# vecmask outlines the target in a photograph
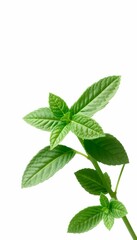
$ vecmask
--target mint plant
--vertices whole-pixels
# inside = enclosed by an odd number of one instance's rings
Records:
[[[117,199],[117,192],[120,181],[125,165],[129,162],[127,154],[123,146],[115,137],[108,133],[104,133],[101,127],[92,117],[95,113],[105,107],[111,98],[115,95],[120,83],[120,76],[110,76],[105,78],[104,78],[90,86],[73,105],[70,109],[63,99],[53,94],[49,93],[49,108],[41,108],[28,114],[24,118],[25,121],[35,127],[47,131],[51,131],[50,140],[50,146],[45,147],[34,156],[26,168],[22,180],[22,187],[24,188],[36,185],[52,177],[55,173],[66,165],[76,154],[80,154],[91,162],[94,168],[94,169],[85,168],[80,170],[75,173],[76,178],[81,186],[89,193],[95,195],[100,196],[100,203],[96,206],[91,206],[86,208],[75,215],[70,222],[68,228],[68,233],[82,233],[90,230],[98,225],[102,220],[109,231],[112,228],[116,219],[121,217],[125,224],[133,240],[137,240],[137,237],[129,221],[126,216],[127,212],[126,208],[123,203]],[[122,165],[121,171],[117,182],[115,190],[112,190],[111,180],[107,172],[104,173],[101,169],[99,165],[100,162],[111,166]],[[73,132],[77,137],[85,151],[85,154],[69,147],[60,144],[61,142],[70,131]],[[109,195],[109,198],[105,195]]]

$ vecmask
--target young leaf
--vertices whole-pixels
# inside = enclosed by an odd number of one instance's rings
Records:
[[[100,199],[100,204],[104,207],[108,208],[109,206],[109,201],[107,197],[103,194],[101,192]]]
[[[89,118],[89,117],[79,114],[72,116],[71,127],[71,131],[75,134],[80,138],[85,139],[92,139],[104,136],[103,130],[102,129],[99,125],[95,120]]]
[[[69,225],[68,230],[69,233],[80,233],[88,231],[95,227],[99,224],[102,219],[103,212],[102,211],[102,207],[100,206],[92,206],[94,207],[89,207],[81,211],[74,216]]]
[[[25,116],[24,119],[26,122],[35,127],[43,130],[50,131],[58,124],[60,120],[58,119],[60,118],[55,117],[49,108],[41,108],[39,109],[34,111]]]
[[[111,230],[112,226],[113,228],[114,222],[114,217],[110,214],[103,213],[103,220],[104,224],[108,230]]]
[[[85,140],[84,143],[85,148],[88,154],[90,155],[98,161],[105,164],[110,165],[116,165],[125,164],[129,162],[128,159],[128,157],[124,148],[122,145],[116,138],[109,134],[105,134],[105,137],[103,137],[91,140]]]
[[[69,111],[69,109],[67,105],[64,100],[60,98],[61,97],[55,95],[51,93],[49,95],[49,102],[50,108],[54,115],[58,117],[62,117],[63,115]]]
[[[124,217],[127,213],[127,211],[124,205],[122,205],[124,204],[116,200],[112,200],[110,203],[110,210],[112,214],[113,217],[116,218],[120,218]]]
[[[70,123],[66,125],[66,123],[62,122],[57,125],[55,127],[52,131],[51,133],[50,140],[50,148],[52,149],[56,147],[64,138],[68,133],[70,130]]]
[[[109,76],[111,77],[106,77],[95,83],[86,90],[82,95],[74,104],[71,108],[71,111],[73,115],[79,113],[79,112],[85,114],[83,115],[91,116],[95,113],[103,108],[115,94],[119,86],[120,82],[120,76]]]
[[[101,192],[106,194],[107,192],[107,191],[101,179],[96,170],[90,169],[83,169],[81,170],[80,170],[76,172],[75,171],[75,175],[77,179],[81,185],[85,190],[91,194],[98,195],[102,194],[101,193]]]
[[[62,168],[74,157],[75,153],[76,152],[72,149],[62,145],[60,145],[58,146],[52,150],[50,150],[50,146],[46,147],[39,152],[36,156],[34,156],[30,163],[28,165],[24,173],[22,180],[22,187],[30,187],[38,184],[44,181],[53,176],[56,172]]]

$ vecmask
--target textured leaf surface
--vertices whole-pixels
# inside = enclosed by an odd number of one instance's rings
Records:
[[[49,102],[50,108],[55,116],[60,117],[61,117],[66,113],[70,110],[69,109],[67,105],[64,100],[60,98],[61,97],[55,95],[51,93],[49,95]]]
[[[75,151],[72,149],[62,145],[60,145],[58,146],[52,150],[50,150],[50,146],[46,147],[43,149],[35,156],[33,158],[27,167],[24,173],[22,180],[22,187],[30,187],[38,184],[46,180],[52,176],[60,169],[66,165],[74,156],[75,155]]]
[[[51,133],[50,140],[50,148],[52,149],[56,147],[64,138],[68,133],[70,130],[70,124],[65,125],[67,124],[63,122],[60,123],[56,126],[55,127],[52,131]]]
[[[111,230],[112,226],[113,228],[114,222],[114,217],[110,214],[105,214],[104,212],[103,216],[103,220],[104,224],[108,230]]]
[[[103,212],[102,211],[102,207],[100,206],[95,206],[93,207],[89,207],[81,211],[77,214],[74,217],[71,221],[68,228],[68,232],[73,233],[80,233],[88,231],[97,226],[102,219]]]
[[[99,176],[96,170],[90,169],[84,169],[77,171],[75,174],[76,177],[79,182],[84,189],[91,194],[98,195],[100,195],[101,192],[106,194],[107,192],[107,191],[102,182],[102,181]]]
[[[80,112],[84,114],[85,115],[91,116],[95,113],[103,108],[115,94],[119,86],[120,82],[120,77],[118,76],[111,76],[102,79],[99,81],[95,83],[86,90],[82,95],[74,104],[71,108],[71,110],[72,114],[76,114]]]
[[[109,188],[111,189],[112,183],[111,185],[111,180],[107,172],[104,173],[105,180]]]
[[[128,159],[128,157],[124,148],[122,145],[116,138],[109,134],[105,134],[107,135],[104,137],[91,140],[85,140],[84,143],[85,148],[88,154],[90,155],[98,161],[108,165],[116,165],[125,164],[129,162]]]
[[[119,218],[124,217],[127,213],[127,211],[124,205],[122,205],[124,204],[116,200],[112,200],[110,203],[110,209],[112,214],[114,218]]]
[[[100,204],[104,207],[108,208],[109,206],[109,201],[107,197],[103,194],[101,192],[100,199]]]
[[[34,111],[25,116],[24,119],[26,122],[35,127],[43,130],[50,131],[58,124],[60,120],[56,117],[53,114],[49,108],[41,108],[39,109]]]
[[[76,115],[72,117],[71,126],[71,131],[79,137],[83,139],[92,139],[97,138],[103,136],[104,136],[103,130],[102,129],[99,125],[95,120],[89,118],[89,117],[79,114]]]

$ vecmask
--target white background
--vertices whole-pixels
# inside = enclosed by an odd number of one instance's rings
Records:
[[[136,206],[137,198],[136,184],[137,180],[137,147],[136,143],[137,127],[136,107],[137,97],[137,10],[136,1],[104,0],[89,1],[73,0],[40,1],[22,0],[13,1],[1,0],[0,5],[0,111],[1,115],[0,124],[1,151],[0,162],[0,238],[6,240],[12,239],[17,240],[43,240],[47,239],[85,240],[97,239],[110,240],[130,240],[131,238],[121,220],[116,220],[112,231],[106,230],[102,222],[97,228],[87,233],[78,235],[67,234],[67,226],[73,215],[85,207],[98,204],[98,198],[91,195],[82,189],[76,180],[73,173],[82,168],[91,166],[89,162],[78,155],[62,170],[49,180],[35,187],[21,190],[21,177],[26,166],[33,156],[41,149],[49,144],[49,133],[34,128],[28,125],[21,118],[31,111],[48,105],[48,93],[52,92],[64,98],[70,106],[88,86],[101,78],[111,75],[121,75],[122,79],[119,91],[106,108],[96,114],[95,118],[102,126],[105,132],[113,133],[124,145],[129,155],[130,163],[125,169],[119,189],[119,199],[124,202],[127,207],[132,225],[137,233],[137,210]],[[81,147],[74,135],[69,134],[62,143],[82,151]],[[102,165],[103,170],[107,170],[112,177],[113,187],[121,167],[108,167]]]

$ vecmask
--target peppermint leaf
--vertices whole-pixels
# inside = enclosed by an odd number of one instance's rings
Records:
[[[110,165],[118,165],[125,164],[129,162],[127,154],[124,148],[120,142],[113,136],[109,134],[105,134],[105,136],[103,137],[91,140],[85,140],[84,143],[85,148],[88,154],[90,155],[98,161],[105,164]]]
[[[67,124],[63,122],[62,122],[60,123],[56,126],[55,127],[52,131],[51,133],[50,140],[50,148],[52,149],[54,148],[63,140],[70,130],[70,124],[65,125]]]
[[[112,200],[110,203],[110,210],[112,214],[113,217],[116,218],[120,218],[124,217],[127,213],[126,207],[121,202],[116,200]]]
[[[100,199],[100,204],[104,207],[109,208],[109,201],[107,197],[103,194],[101,192]]]
[[[75,153],[76,152],[72,149],[63,145],[60,145],[58,146],[52,150],[50,150],[50,146],[46,147],[36,154],[30,162],[27,167],[24,173],[22,180],[22,187],[24,188],[33,186],[38,184],[48,179],[53,176],[56,172],[62,168],[74,157]]]
[[[63,99],[58,96],[55,95],[51,93],[49,95],[49,102],[50,108],[54,115],[61,118],[62,116],[66,114],[69,110],[68,106],[67,105]]]
[[[39,129],[47,131],[50,131],[59,123],[60,119],[54,116],[50,109],[48,108],[41,108],[39,109],[34,111],[28,114],[24,117],[24,120],[31,125]]]
[[[101,180],[99,175],[98,174],[96,170],[90,169],[84,169],[77,171],[75,174],[76,177],[80,184],[85,190],[91,194],[98,195],[102,194],[101,193],[101,192],[106,194],[107,192],[107,190],[103,184],[102,180]]]
[[[77,136],[82,139],[92,139],[104,136],[103,130],[102,129],[99,125],[95,120],[89,118],[89,117],[79,114],[76,115],[72,117],[71,126],[71,131]]]
[[[106,105],[109,101],[115,94],[119,86],[120,82],[120,76],[111,76],[104,78],[90,86],[73,105],[70,109],[73,115],[79,113],[81,113],[88,116],[92,116],[92,115],[106,106]]]
[[[88,231],[92,229],[98,225],[102,219],[103,214],[101,206],[92,206],[94,207],[89,207],[81,211],[74,216],[69,225],[68,230],[69,233],[80,233]]]
[[[111,230],[112,226],[113,228],[114,222],[114,217],[110,214],[103,213],[103,220],[104,224],[108,230]]]

